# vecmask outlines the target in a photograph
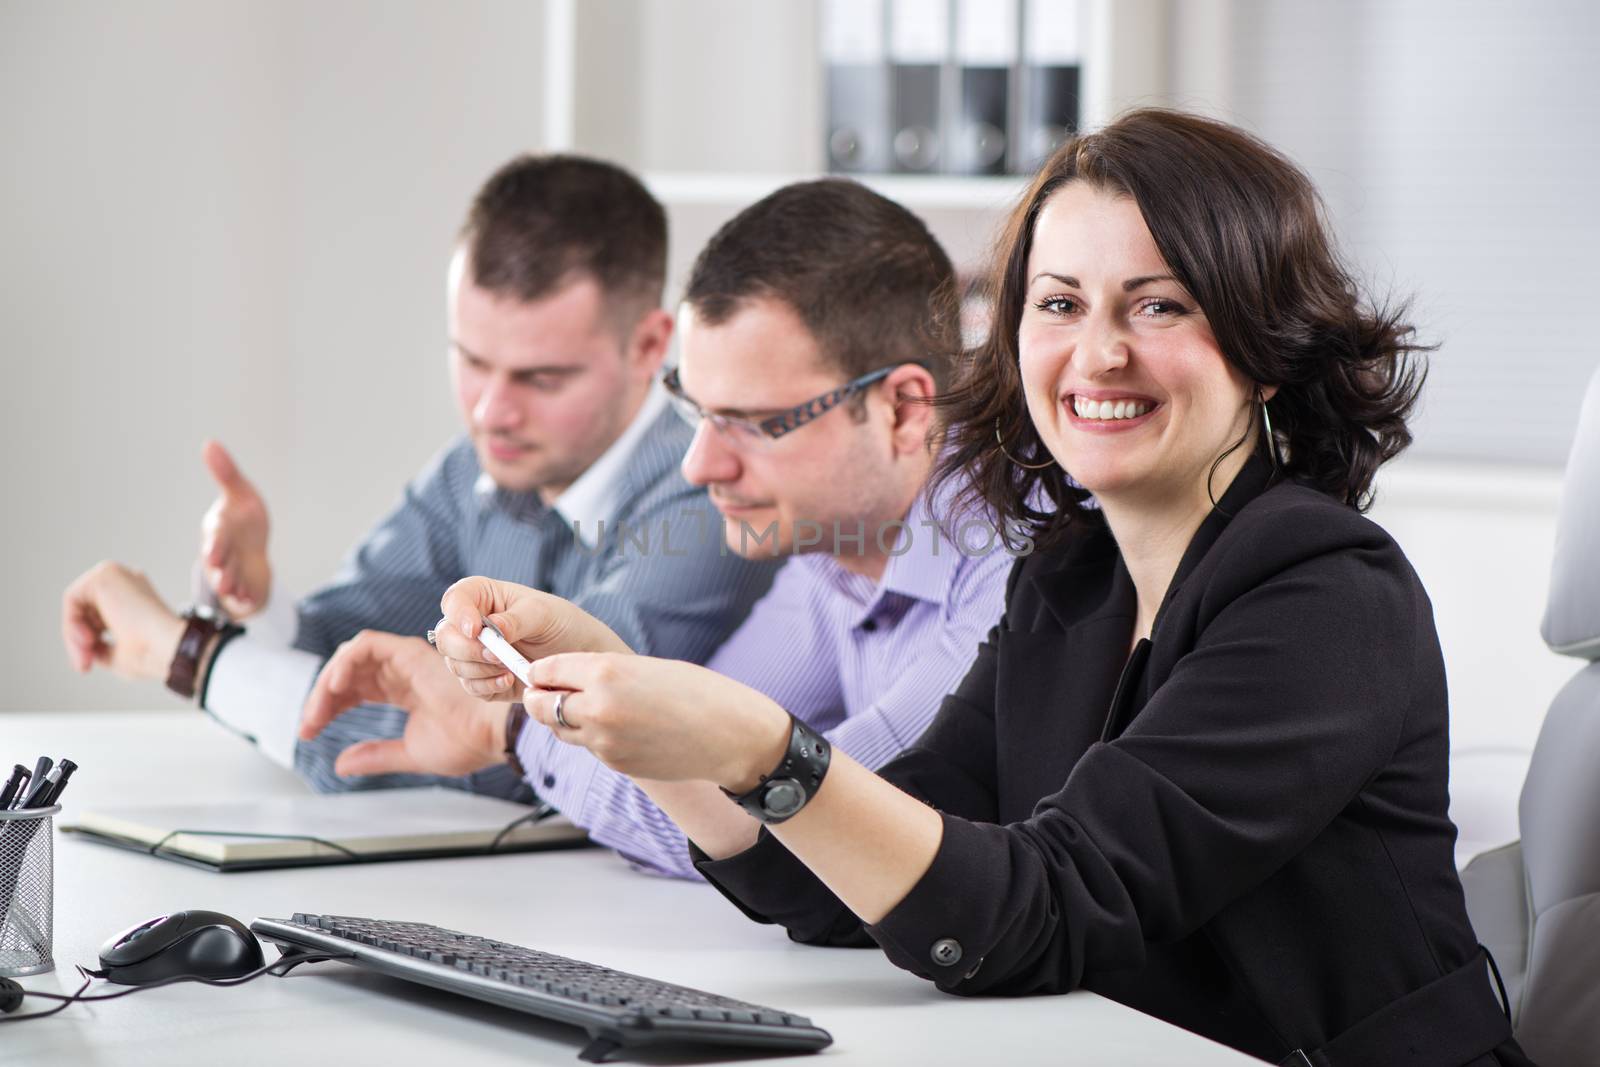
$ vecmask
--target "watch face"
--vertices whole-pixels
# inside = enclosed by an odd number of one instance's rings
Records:
[[[798,781],[788,778],[770,780],[767,790],[762,798],[762,807],[769,817],[785,818],[795,813],[804,805],[806,797],[804,790]]]

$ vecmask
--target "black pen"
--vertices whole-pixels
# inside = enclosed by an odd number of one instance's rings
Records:
[[[12,810],[19,810],[27,806],[29,801],[33,798],[34,793],[43,783],[46,775],[53,765],[53,761],[47,756],[41,756],[37,760],[25,789],[20,789],[13,801]]]
[[[17,810],[26,793],[32,778],[31,772],[29,772],[25,769],[21,780],[18,785],[17,791],[10,804],[8,810]]]
[[[59,761],[55,773],[59,776],[43,805],[47,807],[56,805],[67,784],[69,779],[78,766],[69,759],[64,758]]]
[[[60,771],[57,767],[44,777],[36,780],[24,801],[18,805],[19,809],[34,809],[48,806],[48,798],[53,792],[60,777]]]
[[[3,789],[0,789],[0,811],[7,810],[13,799],[21,790],[23,785],[29,779],[29,772],[22,764],[16,764],[10,777]]]
[[[37,760],[32,772],[31,785],[35,789],[53,767],[53,761],[47,756],[40,756]],[[19,802],[18,807],[23,806]]]

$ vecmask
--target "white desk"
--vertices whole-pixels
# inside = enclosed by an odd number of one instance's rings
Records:
[[[55,973],[22,980],[25,988],[55,991],[76,987],[74,962],[94,966],[103,939],[138,921],[184,907],[214,909],[248,921],[300,910],[431,922],[805,1014],[835,1037],[823,1060],[797,1055],[781,1062],[908,1064],[1021,1063],[1239,1065],[1257,1061],[1089,993],[1021,999],[950,997],[891,965],[878,952],[795,946],[778,928],[749,923],[708,886],[643,876],[602,849],[235,874],[211,873],[58,835],[55,844]],[[25,1065],[341,1064],[574,1064],[585,1039],[580,1031],[329,962],[230,989],[179,985],[100,1004],[78,1004],[49,1019],[0,1027],[0,1064]],[[122,801],[196,801],[302,791],[301,783],[197,712],[0,713],[0,759],[69,756],[82,766],[66,795],[67,811]],[[656,1054],[632,1058],[624,1051],[613,1057],[620,1062],[692,1062]],[[27,1000],[23,1010],[39,1010],[50,1002]]]

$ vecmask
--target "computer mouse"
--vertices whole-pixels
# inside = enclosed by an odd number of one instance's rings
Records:
[[[161,916],[139,923],[111,938],[100,951],[100,963],[104,978],[118,984],[141,985],[176,976],[223,978],[239,977],[265,965],[259,942],[244,924],[229,916],[206,910],[185,910]]]

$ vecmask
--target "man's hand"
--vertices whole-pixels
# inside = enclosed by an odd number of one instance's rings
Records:
[[[473,576],[457,582],[447,590],[440,604],[443,616],[434,634],[438,649],[467,692],[484,700],[516,700],[521,683],[476,640],[486,618],[507,640],[530,661],[563,652],[631,652],[625,642],[605,624],[563,598],[514,583]]]
[[[240,621],[264,607],[271,588],[271,568],[267,553],[269,525],[266,504],[251,483],[245,479],[227,451],[217,441],[208,441],[203,448],[203,461],[220,491],[202,520],[202,540],[200,560],[203,575],[227,614]]]
[[[64,592],[62,604],[62,630],[64,643],[73,668],[83,674],[97,664],[129,678],[165,680],[185,627],[184,621],[166,605],[144,574],[107,560],[78,577]]]
[[[304,706],[299,737],[311,741],[340,713],[359,704],[373,702],[395,705],[410,713],[402,738],[358,742],[344,750],[335,761],[335,773],[347,776],[400,773],[466,774],[503,761],[505,707],[485,704],[464,693],[439,656],[421,639],[367,630],[341,645],[323,668]]]

